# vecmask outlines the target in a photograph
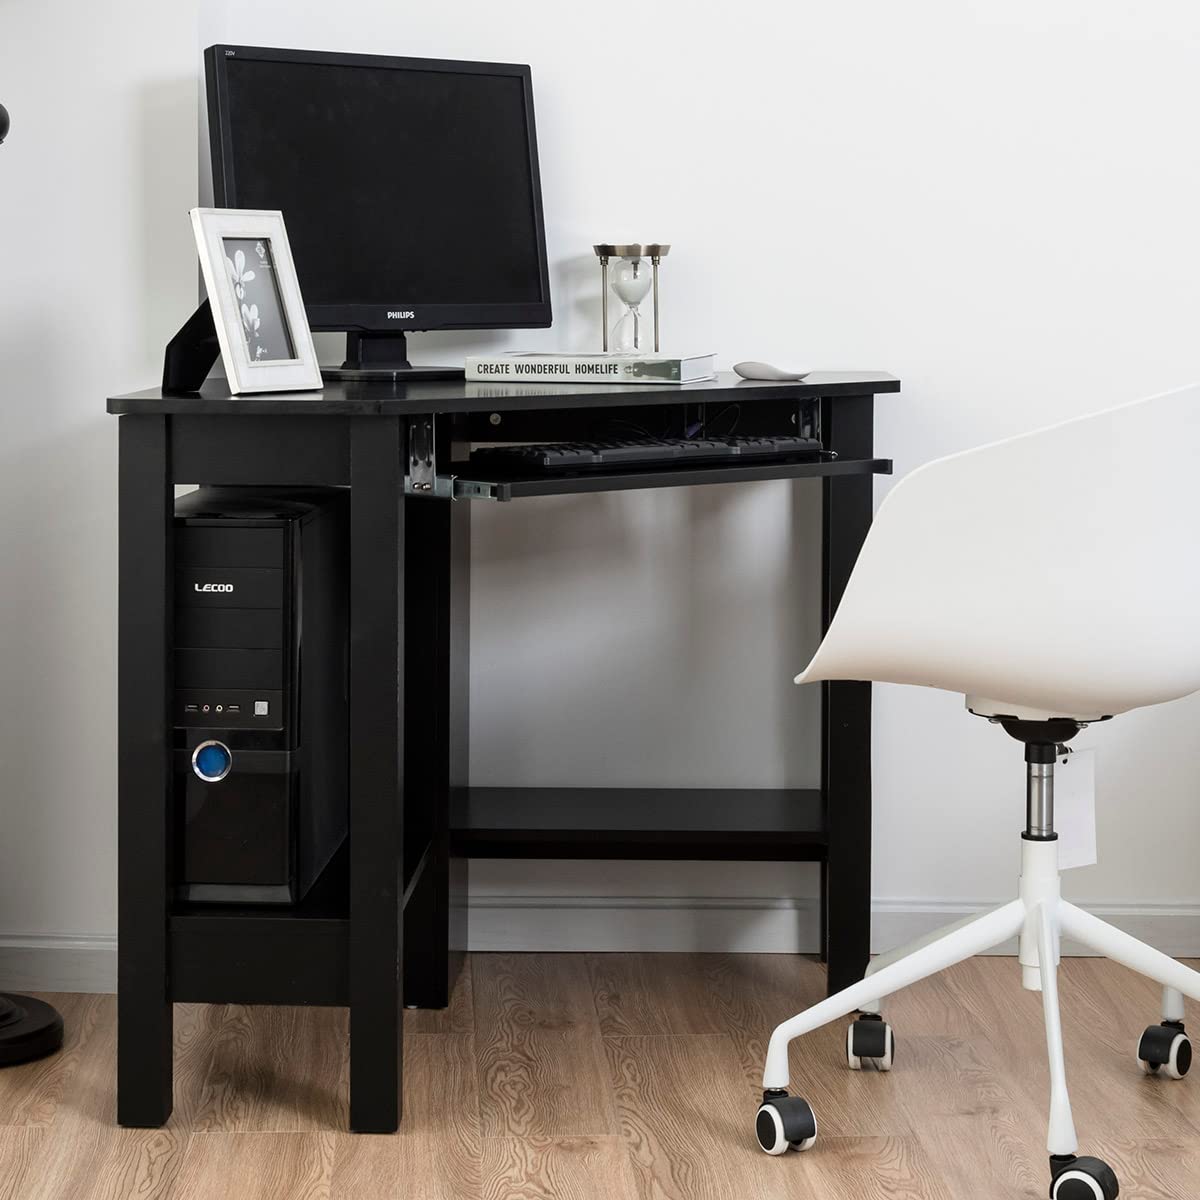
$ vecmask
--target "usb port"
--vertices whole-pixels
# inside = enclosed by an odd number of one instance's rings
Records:
[[[240,704],[230,704],[226,706],[229,713],[240,713]]]
[[[185,707],[185,712],[193,713],[199,711],[199,706],[196,704],[186,704]]]

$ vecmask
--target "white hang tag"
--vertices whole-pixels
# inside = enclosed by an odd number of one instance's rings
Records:
[[[1095,749],[1080,749],[1062,755],[1056,760],[1054,780],[1055,829],[1058,835],[1059,863],[1060,871],[1097,863],[1097,845],[1095,799]]]

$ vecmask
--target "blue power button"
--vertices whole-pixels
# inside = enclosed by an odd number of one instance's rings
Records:
[[[211,740],[202,743],[195,748],[191,760],[194,773],[203,781],[211,783],[221,781],[229,772],[232,765],[232,756],[228,747],[219,741]]]

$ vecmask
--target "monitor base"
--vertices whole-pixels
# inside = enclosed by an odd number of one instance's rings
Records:
[[[405,332],[348,331],[346,346],[346,359],[339,368],[321,368],[322,378],[328,381],[370,381],[396,383],[437,380],[463,380],[466,371],[462,367],[413,365],[408,361],[407,340]]]
[[[400,383],[437,380],[463,380],[465,376],[464,367],[443,366],[407,365],[391,367],[321,367],[322,379],[328,381],[370,381]]]

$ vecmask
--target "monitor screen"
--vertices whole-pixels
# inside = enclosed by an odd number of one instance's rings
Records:
[[[213,46],[208,57],[215,202],[224,207],[282,210],[310,322],[316,328],[413,329],[549,323],[549,299],[529,71],[527,67]]]

